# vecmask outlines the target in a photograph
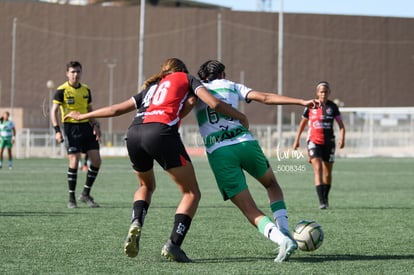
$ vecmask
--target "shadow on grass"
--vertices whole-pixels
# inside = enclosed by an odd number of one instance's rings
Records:
[[[0,212],[0,216],[16,217],[23,216],[62,216],[69,215],[78,214],[78,212],[40,212],[23,211],[19,212],[20,211],[16,211],[14,212]]]
[[[126,208],[130,209],[132,207],[132,203],[131,203],[127,202],[129,203],[117,204],[107,204],[101,205],[101,208]],[[198,209],[238,209],[232,204],[230,204],[226,206],[199,206]],[[155,205],[155,204],[150,206],[151,209],[176,209],[179,201],[177,199],[177,204],[171,205]]]
[[[340,261],[367,261],[390,260],[410,260],[414,259],[414,255],[349,255],[323,255],[301,256],[294,256],[290,258],[290,262],[300,262],[315,263],[319,262]],[[272,260],[276,257],[228,257],[226,258],[213,258],[197,259],[193,259],[194,263],[218,263],[241,262],[246,262],[267,261]]]
[[[342,206],[332,208],[332,210],[336,210],[334,209],[341,210],[355,210],[355,209],[360,211],[364,210],[409,210],[413,209],[413,207],[405,206],[381,206],[375,207],[363,205],[359,206],[348,206],[340,207]]]
[[[265,261],[274,260],[275,256],[273,257],[267,257],[259,256],[257,257],[234,257],[218,258],[214,258],[196,259],[192,259],[194,263],[220,263],[239,262],[250,262]]]
[[[384,260],[407,260],[414,259],[414,255],[358,255],[346,254],[344,255],[323,255],[301,256],[295,256],[291,258],[292,261],[303,262],[317,262],[338,261],[361,261]]]

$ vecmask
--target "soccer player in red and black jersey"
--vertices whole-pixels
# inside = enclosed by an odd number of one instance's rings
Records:
[[[331,187],[332,179],[332,171],[335,153],[335,138],[333,126],[336,120],[340,130],[340,135],[338,145],[341,150],[345,145],[345,129],[338,106],[332,101],[327,99],[331,92],[329,83],[325,81],[320,81],[316,87],[316,94],[320,104],[317,108],[305,108],[293,146],[295,150],[299,147],[299,143],[300,137],[306,125],[308,125],[308,129],[307,144],[309,160],[313,166],[314,174],[314,181],[317,193],[319,199],[320,209],[325,209],[329,206],[328,199],[328,195]]]
[[[124,102],[101,108],[85,114],[74,112],[70,113],[66,117],[78,120],[100,117],[107,117],[118,116],[136,110],[136,115],[128,130],[127,137],[127,146],[129,157],[138,179],[139,188],[135,191],[132,215],[132,220],[125,243],[124,250],[128,257],[136,257],[138,253],[140,236],[145,217],[151,202],[151,198],[156,186],[153,167],[155,159],[176,183],[182,194],[182,198],[177,208],[172,232],[169,239],[162,249],[161,254],[168,259],[180,262],[187,262],[191,261],[180,247],[189,229],[192,219],[196,212],[201,196],[192,163],[185,149],[178,130],[181,117],[188,113],[195,103],[194,96],[198,97],[214,110],[238,120],[248,129],[248,122],[246,116],[230,106],[211,95],[199,80],[189,74],[185,64],[177,58],[169,58],[162,64],[161,71],[145,81],[142,91]]]

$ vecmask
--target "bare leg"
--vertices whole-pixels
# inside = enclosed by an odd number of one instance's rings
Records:
[[[4,148],[1,148],[0,151],[0,169],[3,163],[3,158]]]
[[[79,153],[75,153],[77,154],[68,154],[69,166],[69,168],[74,169],[78,169],[78,164],[80,157],[81,154]]]
[[[269,200],[270,203],[277,201],[281,201],[284,200],[283,194],[282,190],[277,181],[272,169],[270,168],[266,171],[265,175],[260,178],[256,179],[265,187]]]
[[[176,183],[183,196],[176,210],[176,213],[184,214],[189,216],[191,218],[195,215],[199,202],[201,198],[201,194],[199,188],[196,178],[193,166],[191,162],[187,162],[185,166],[177,167],[167,170],[171,177]]]
[[[90,161],[90,165],[97,168],[100,168],[101,164],[101,159],[99,150],[90,150],[87,152],[88,160]],[[80,159],[80,156],[79,157]]]
[[[323,183],[328,185],[332,183],[332,175],[333,163],[325,162],[322,163],[323,179]]]
[[[153,192],[155,191],[156,185],[153,169],[150,170],[145,172],[135,172],[138,178],[138,181],[139,187],[136,191],[134,195],[134,202],[140,200],[146,201],[149,205],[150,205]]]
[[[318,158],[312,158],[311,162],[314,172],[314,182],[315,186],[322,185],[323,183],[323,176],[322,159]]]
[[[253,226],[257,227],[259,222],[261,218],[265,216],[263,212],[258,209],[256,204],[253,199],[248,189],[246,189],[241,192],[235,196],[231,198],[231,200],[240,210],[243,214]]]
[[[288,222],[288,217],[282,189],[278,183],[271,167],[266,171],[265,175],[257,179],[266,189],[269,200],[270,208],[271,208],[274,220],[279,230],[290,236],[291,236],[289,229]]]

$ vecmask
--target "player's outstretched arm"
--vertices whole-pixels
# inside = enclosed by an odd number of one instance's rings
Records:
[[[313,99],[309,100],[300,99],[281,95],[273,93],[262,92],[256,91],[252,91],[247,94],[247,99],[257,101],[264,104],[271,105],[298,105],[307,106],[313,108],[317,106],[318,104],[317,100]]]
[[[131,98],[121,103],[120,103],[109,106],[103,107],[88,113],[82,114],[78,112],[73,111],[66,115],[65,118],[72,118],[76,120],[81,120],[94,118],[107,117],[112,117],[119,116],[126,113],[130,112],[136,109],[134,100]]]

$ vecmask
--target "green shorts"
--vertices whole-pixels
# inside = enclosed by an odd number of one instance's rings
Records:
[[[9,148],[11,149],[13,145],[12,140],[11,138],[6,138],[2,137],[4,138],[0,138],[0,148]]]
[[[248,141],[220,148],[209,154],[207,154],[210,166],[215,176],[216,182],[224,200],[228,200],[242,191],[248,188],[243,170],[247,172],[252,176],[256,178],[262,177],[266,172],[270,166],[269,163],[257,141]]]

